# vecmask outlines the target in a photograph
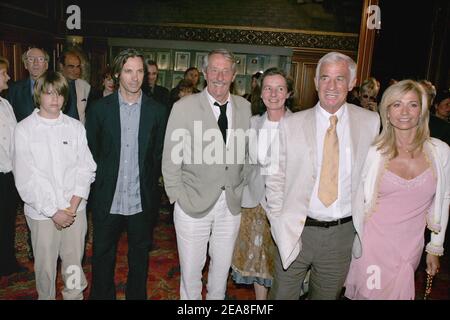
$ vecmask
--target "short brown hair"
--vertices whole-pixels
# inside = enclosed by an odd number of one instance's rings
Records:
[[[69,90],[68,82],[63,75],[59,72],[47,71],[38,78],[35,83],[33,92],[33,96],[36,107],[40,108],[41,100],[41,94],[48,91],[49,87],[52,86],[52,89],[56,91],[60,95],[64,97],[64,100],[62,110],[63,110],[68,100]]]

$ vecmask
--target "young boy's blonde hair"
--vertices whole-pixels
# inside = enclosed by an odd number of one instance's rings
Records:
[[[36,107],[40,108],[41,100],[41,95],[44,93],[48,93],[51,87],[53,91],[64,97],[64,100],[62,110],[63,110],[68,100],[69,90],[68,82],[63,75],[59,72],[47,71],[38,78],[35,83],[33,92],[33,96]]]

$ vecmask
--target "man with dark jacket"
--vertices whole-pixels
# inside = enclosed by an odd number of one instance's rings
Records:
[[[115,292],[114,275],[117,244],[121,231],[121,227],[125,223],[128,237],[128,263],[129,269],[126,290],[126,299],[147,299],[148,254],[152,239],[152,232],[156,219],[153,208],[155,199],[152,195],[156,189],[160,170],[163,142],[167,116],[167,109],[153,99],[143,94],[141,88],[145,71],[143,55],[134,49],[127,49],[118,54],[113,64],[113,77],[119,85],[119,90],[102,99],[96,101],[89,109],[86,124],[88,143],[98,167],[91,203],[93,222],[93,246],[91,299],[111,300],[116,298]]]
[[[158,76],[159,72],[157,64],[155,61],[147,59],[145,63],[147,70],[147,82],[144,82],[142,89],[147,96],[154,98],[158,102],[163,105],[167,107],[169,106],[169,90],[166,88],[157,84]]]
[[[49,55],[43,49],[32,47],[22,54],[22,59],[25,68],[29,73],[29,77],[26,79],[15,82],[17,83],[12,84],[8,91],[8,95],[7,100],[9,101],[13,108],[17,121],[18,122],[29,116],[33,111],[35,107],[33,99],[33,89],[35,81],[48,69]]]

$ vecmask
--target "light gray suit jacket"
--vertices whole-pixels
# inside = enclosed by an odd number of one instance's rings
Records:
[[[75,81],[75,85],[77,97],[77,108],[79,116],[79,120],[84,124],[85,124],[85,112],[91,87],[88,82],[82,79],[76,79]]]
[[[185,213],[193,217],[199,218],[208,214],[217,201],[223,190],[225,190],[227,205],[232,214],[240,214],[242,193],[245,182],[244,166],[248,156],[248,140],[244,139],[244,143],[230,143],[235,140],[230,137],[226,147],[208,99],[206,89],[201,92],[185,97],[174,104],[168,121],[163,152],[162,167],[165,189],[171,203],[177,202]],[[251,111],[249,102],[242,97],[231,95],[232,115],[232,129],[242,129],[242,134],[248,130]],[[234,155],[231,160],[225,161],[226,153]],[[218,161],[210,161],[215,157]]]
[[[265,211],[267,207],[265,193],[265,181],[266,175],[262,175],[261,165],[257,163],[258,159],[257,152],[259,147],[252,145],[252,140],[249,140],[249,157],[251,163],[247,179],[247,184],[244,188],[242,199],[242,207],[247,208],[254,208],[260,204],[261,204]],[[264,125],[264,124],[267,119],[267,112],[263,113],[265,114],[252,116],[250,120],[250,128],[255,130],[258,141],[254,141],[258,143],[260,137],[260,131]],[[284,116],[284,117],[288,117],[293,114],[288,108]]]
[[[301,236],[308,213],[310,200],[316,179],[320,175],[318,171],[316,133],[316,107],[296,113],[291,117],[283,119],[280,125],[280,150],[279,169],[277,173],[266,178],[266,194],[268,205],[268,217],[271,224],[271,231],[279,250],[282,262],[285,269],[296,259],[302,247]],[[348,110],[351,145],[351,161],[352,165],[351,190],[352,208],[359,208],[356,204],[364,201],[357,191],[361,177],[361,172],[369,147],[379,132],[380,121],[377,113],[373,112],[351,104],[347,104]],[[356,225],[360,225],[359,220],[363,219],[364,212],[351,212]],[[358,237],[356,237],[353,250],[358,249],[361,245]]]

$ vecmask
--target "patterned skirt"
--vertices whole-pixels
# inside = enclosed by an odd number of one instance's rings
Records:
[[[236,283],[251,284],[256,282],[267,287],[271,287],[274,270],[274,259],[276,247],[270,232],[270,226],[265,212],[260,204],[255,208],[248,209],[242,208],[241,223],[239,233],[236,243],[232,263],[232,273],[233,279]]]

